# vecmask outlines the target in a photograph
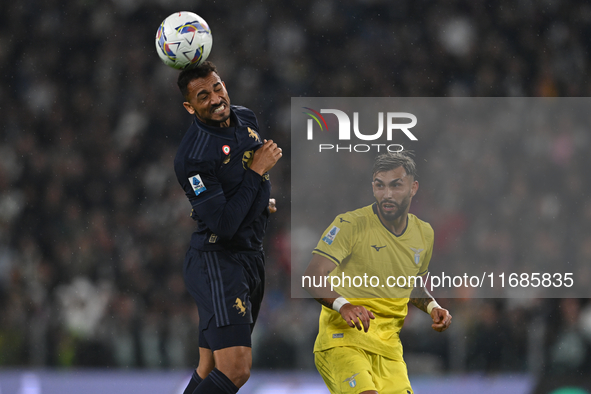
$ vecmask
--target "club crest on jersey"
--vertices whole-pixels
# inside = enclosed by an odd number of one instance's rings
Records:
[[[244,152],[242,159],[243,168],[246,170],[251,166],[254,156],[254,152],[253,150],[249,150]]]
[[[206,188],[199,174],[198,174],[188,178],[190,184],[194,191],[196,195],[198,195],[204,191],[206,190]]]
[[[249,127],[248,126],[249,137],[251,137],[255,139],[255,140],[259,142],[261,141],[259,135],[253,130]]]
[[[246,307],[243,302],[240,298],[236,298],[235,304],[232,306],[239,311],[238,312],[241,316],[245,316],[246,312]]]
[[[418,265],[420,261],[420,252],[421,252],[425,249],[417,249],[410,247],[411,250],[415,253],[414,256],[414,261],[416,265]]]
[[[333,226],[331,229],[322,239],[326,244],[331,245],[335,238],[337,234],[340,230],[341,229],[336,226]]]
[[[355,377],[360,374],[358,372],[350,377],[344,380],[343,382],[347,382],[351,388],[357,387],[356,386],[356,381]]]

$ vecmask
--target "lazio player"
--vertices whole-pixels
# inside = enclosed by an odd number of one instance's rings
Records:
[[[409,381],[399,336],[407,311],[408,302],[431,315],[433,322],[432,329],[442,332],[451,324],[451,315],[434,300],[424,287],[421,279],[427,272],[432,253],[434,236],[431,226],[408,212],[412,198],[418,190],[415,162],[407,152],[381,154],[374,162],[372,187],[376,203],[338,216],[324,233],[313,252],[313,256],[304,276],[328,277],[328,283],[336,284],[333,290],[307,286],[307,290],[322,304],[319,325],[319,332],[314,348],[316,366],[332,394],[408,394],[413,392]],[[354,277],[363,278],[377,277],[361,286],[355,285]],[[386,283],[395,284],[389,277],[400,278],[397,283],[400,287],[388,287]]]

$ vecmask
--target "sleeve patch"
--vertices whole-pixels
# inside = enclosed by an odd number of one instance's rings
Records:
[[[322,239],[326,244],[331,245],[335,238],[337,234],[340,230],[341,229],[336,226],[333,226],[331,229]]]
[[[206,188],[199,174],[198,174],[188,178],[190,184],[194,191],[196,195],[198,195],[206,190]]]

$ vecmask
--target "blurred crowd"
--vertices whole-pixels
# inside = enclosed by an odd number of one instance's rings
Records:
[[[268,274],[266,298],[254,338],[254,368],[313,368],[311,351],[320,307],[311,299],[290,299],[290,98],[301,96],[588,96],[591,92],[591,5],[584,1],[415,1],[359,0],[342,3],[335,0],[225,2],[136,0],[29,1],[1,3],[0,9],[0,366],[192,368],[197,362],[196,307],[184,288],[181,266],[195,223],[189,218],[190,206],[174,176],[172,163],[176,148],[191,121],[175,84],[177,72],[163,65],[155,54],[154,37],[159,23],[172,12],[186,8],[206,18],[215,36],[211,59],[217,65],[233,103],[251,107],[258,116],[262,135],[278,142],[286,154],[270,174],[279,211],[271,218],[266,244]],[[462,258],[458,253],[468,242],[474,255],[487,259],[519,258],[516,248],[526,242],[549,266],[573,259],[591,261],[591,183],[587,177],[590,129],[576,133],[522,136],[525,145],[512,146],[485,157],[466,154],[462,165],[471,169],[469,177],[439,183],[421,198],[421,217],[432,223],[439,238],[433,257],[442,262]],[[591,304],[587,299],[533,300],[481,300],[453,299],[444,301],[454,316],[454,328],[443,334],[431,332],[427,319],[412,309],[402,333],[409,370],[420,364],[432,372],[465,371],[577,372],[591,369]],[[546,215],[547,228],[529,229],[526,222],[503,226],[518,209],[531,210],[531,215]],[[530,162],[551,155],[551,165],[537,167],[532,175],[518,170],[523,151]],[[483,208],[499,213],[497,222],[471,223],[471,214]],[[506,168],[509,162],[511,173],[484,178],[480,174]],[[423,174],[437,171],[437,162],[421,170]],[[500,187],[512,201],[498,200]],[[478,152],[478,146],[466,146],[466,152]]]

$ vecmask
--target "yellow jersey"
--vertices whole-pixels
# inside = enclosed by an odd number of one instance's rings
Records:
[[[328,285],[334,284],[334,290],[353,304],[362,305],[374,314],[375,319],[370,321],[370,327],[367,333],[348,326],[338,312],[323,306],[320,316],[319,331],[314,348],[315,352],[341,346],[354,346],[396,360],[402,360],[402,348],[399,338],[399,332],[403,325],[407,310],[410,293],[415,283],[420,287],[422,278],[427,272],[433,249],[434,233],[432,227],[412,214],[408,214],[407,226],[401,235],[397,236],[385,227],[379,219],[376,203],[338,216],[325,232],[312,253],[326,257],[337,265],[328,278]]]

